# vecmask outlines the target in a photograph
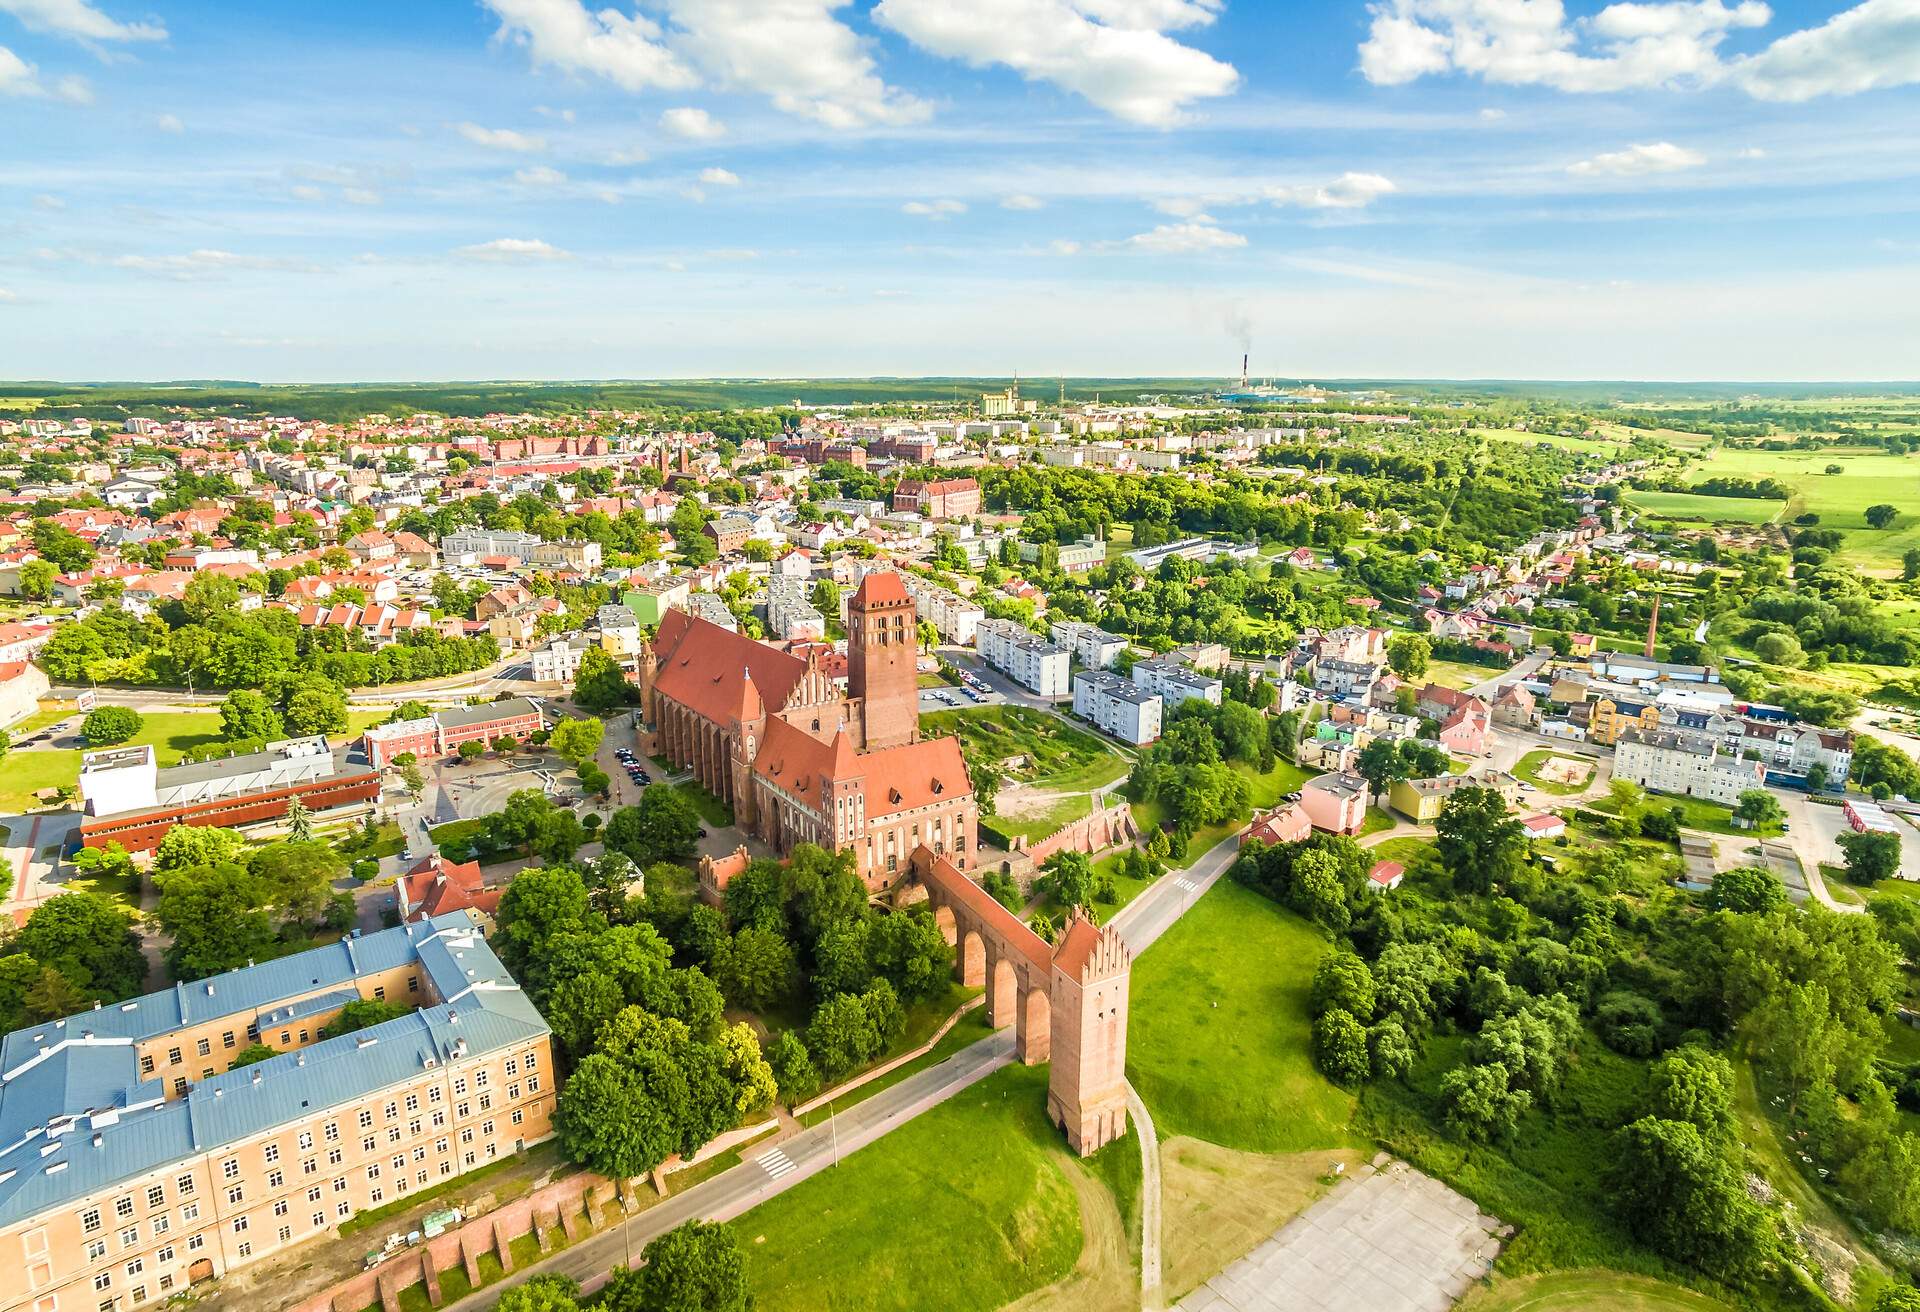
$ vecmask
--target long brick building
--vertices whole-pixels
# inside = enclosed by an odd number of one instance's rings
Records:
[[[740,825],[783,853],[802,841],[854,853],[859,874],[877,891],[898,881],[912,852],[922,844],[965,870],[976,860],[978,808],[957,739],[921,737],[918,725],[916,606],[896,573],[867,574],[848,606],[848,686],[843,696],[826,672],[819,652],[797,656],[678,611],[669,613],[638,662],[643,714],[655,728],[659,751],[732,806]]]
[[[343,1221],[548,1138],[556,1085],[548,1026],[493,955],[472,916],[462,912],[357,938],[12,1032],[0,1045],[0,1312],[115,1312],[155,1304],[201,1282],[334,1230]],[[375,998],[417,1008],[400,1018],[324,1040],[319,1032],[349,1001]],[[234,1058],[255,1042],[280,1054],[235,1070]]]

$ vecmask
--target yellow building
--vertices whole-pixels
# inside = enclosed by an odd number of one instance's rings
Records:
[[[1591,703],[1588,730],[1589,741],[1604,745],[1614,745],[1623,729],[1634,728],[1650,731],[1660,729],[1659,709],[1654,705],[1617,702],[1610,698],[1602,697]]]

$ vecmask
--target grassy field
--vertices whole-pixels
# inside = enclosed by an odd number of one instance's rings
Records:
[[[1897,572],[1903,552],[1920,543],[1920,457],[1892,455],[1880,450],[1837,447],[1813,451],[1717,450],[1688,471],[1692,481],[1719,476],[1778,480],[1793,492],[1785,520],[1806,512],[1820,515],[1819,527],[1840,530],[1847,536],[1835,559],[1883,573]],[[1902,514],[1889,530],[1875,530],[1866,525],[1864,509],[1879,502],[1895,505]],[[1840,466],[1842,473],[1830,475],[1824,472],[1829,465]],[[1631,499],[1637,504],[1649,494],[1634,493]]]
[[[1513,772],[1515,776],[1543,791],[1558,795],[1573,795],[1584,791],[1592,783],[1592,764],[1570,753],[1558,753],[1551,749],[1539,749],[1527,753],[1516,762]],[[1540,770],[1550,760],[1557,756],[1583,762],[1589,766],[1588,777],[1582,783],[1571,785],[1558,783],[1541,775]]]
[[[983,817],[983,823],[990,823],[994,829],[1011,836],[1022,836],[1033,842],[1047,837],[1063,826],[1088,815],[1092,808],[1091,797],[1085,793],[1066,794],[1040,806],[1025,808],[1016,816],[998,812],[990,818]]]
[[[1782,515],[1787,503],[1772,499],[1715,496],[1690,493],[1636,490],[1628,493],[1626,499],[1630,506],[1646,515],[1681,520],[1757,525],[1772,523]]]
[[[1021,764],[1006,766],[1008,779],[1054,791],[1086,791],[1126,775],[1129,764],[1097,736],[1043,712],[1020,706],[997,705],[922,715],[922,728],[929,733],[958,733],[969,758],[1001,762],[1019,760]]]
[[[1648,792],[1642,810],[1679,811],[1679,824],[1684,827],[1732,837],[1754,839],[1777,835],[1782,831],[1778,822],[1742,829],[1733,825],[1731,808],[1703,799]],[[1611,797],[1602,797],[1589,804],[1593,810],[1611,814],[1617,809]]]
[[[1732,1305],[1693,1291],[1645,1277],[1604,1270],[1588,1270],[1504,1280],[1472,1292],[1457,1305],[1457,1312],[1731,1312]]]
[[[1416,688],[1430,681],[1452,689],[1465,690],[1495,677],[1503,671],[1498,668],[1437,659],[1430,659],[1424,676],[1412,682]]]
[[[1063,1146],[1045,1114],[1046,1068],[1013,1066],[994,1075],[752,1211],[734,1223],[747,1255],[749,1278],[759,1312],[942,1307],[957,1312],[985,1312],[1067,1275],[1081,1251],[1080,1207],[1061,1165]]]
[[[1136,962],[1133,974],[1128,1074],[1155,1117],[1161,1136],[1187,1135],[1227,1147],[1259,1152],[1290,1152],[1347,1146],[1356,1142],[1348,1129],[1354,1098],[1327,1082],[1312,1065],[1308,1048],[1308,990],[1315,967],[1329,945],[1312,926],[1266,899],[1231,882],[1221,881]]]

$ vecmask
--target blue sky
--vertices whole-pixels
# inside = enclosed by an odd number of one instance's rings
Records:
[[[972,373],[1225,374],[1249,348],[1259,375],[1864,380],[1920,376],[1920,0],[1762,4],[1754,0],[1669,0],[1601,5],[1540,0],[645,0],[421,0],[311,5],[174,0],[0,0],[0,377],[302,380]]]

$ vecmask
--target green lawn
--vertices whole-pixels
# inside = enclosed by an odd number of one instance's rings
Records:
[[[1008,779],[1053,791],[1085,791],[1111,782],[1127,774],[1128,763],[1095,734],[1072,725],[1059,717],[1025,707],[997,705],[925,714],[920,720],[926,733],[957,733],[969,759],[1004,763]]]
[[[1643,809],[1676,810],[1680,812],[1679,823],[1685,827],[1737,838],[1756,839],[1778,835],[1781,831],[1779,823],[1775,823],[1743,829],[1733,825],[1731,808],[1702,799],[1648,791]],[[1612,814],[1617,808],[1609,796],[1591,802],[1592,809]]]
[[[828,1169],[752,1210],[733,1223],[747,1257],[749,1278],[759,1312],[807,1312],[939,1308],[953,1312],[986,1312],[1067,1275],[1080,1254],[1082,1235],[1077,1200],[1059,1162],[1065,1145],[1044,1114],[1048,1068],[1012,1066],[998,1072]]]
[[[726,803],[696,782],[687,781],[669,786],[684,796],[699,813],[704,823],[713,827],[727,827],[734,824],[734,816],[732,810]]]
[[[1375,862],[1387,860],[1400,862],[1410,873],[1429,860],[1437,861],[1436,848],[1432,839],[1416,837],[1401,837],[1388,840],[1368,850],[1370,858]]]
[[[1819,527],[1839,530],[1846,536],[1835,560],[1888,574],[1897,573],[1903,551],[1920,544],[1920,457],[1864,448],[1835,447],[1811,451],[1716,450],[1708,459],[1689,468],[1689,478],[1694,481],[1710,477],[1773,478],[1793,491],[1784,520],[1806,512],[1820,515]],[[1890,528],[1878,531],[1867,526],[1863,511],[1877,502],[1897,506],[1901,515]],[[1838,465],[1842,472],[1831,476],[1824,472],[1829,465]],[[1630,498],[1636,502],[1651,494],[1633,493]]]
[[[982,825],[988,824],[1003,835],[1027,838],[1030,843],[1046,838],[1065,825],[1088,815],[1092,808],[1091,797],[1083,792],[1063,796],[1041,808],[1024,812],[1017,816],[996,815],[982,818]]]
[[[1289,1152],[1357,1143],[1348,1126],[1355,1099],[1326,1081],[1313,1066],[1309,1054],[1308,990],[1317,962],[1330,949],[1324,938],[1305,921],[1256,894],[1223,879],[1134,963],[1127,1073],[1152,1112],[1162,1139],[1183,1133],[1231,1148],[1263,1152]]]
[[[1458,1312],[1731,1312],[1733,1305],[1669,1283],[1616,1271],[1588,1270],[1504,1280],[1471,1293],[1457,1305]]]
[[[1538,749],[1527,753],[1516,762],[1512,774],[1543,791],[1561,796],[1577,794],[1586,790],[1592,784],[1592,763],[1572,754],[1557,752],[1552,749]],[[1570,785],[1559,783],[1544,777],[1540,772],[1545,763],[1557,757],[1579,761],[1589,765],[1588,777],[1582,783]]]
[[[810,1126],[828,1120],[830,1110],[837,1114],[921,1071],[938,1064],[963,1049],[994,1033],[987,1019],[986,1007],[982,1005],[968,1010],[927,1053],[861,1086],[844,1097],[835,1099],[831,1107],[823,1106],[799,1118],[802,1124]],[[922,1034],[916,1042],[925,1043],[926,1035]]]
[[[1464,690],[1493,678],[1502,673],[1505,667],[1486,666],[1436,659],[1431,659],[1424,674],[1412,683],[1417,688],[1431,682],[1453,689]]]

